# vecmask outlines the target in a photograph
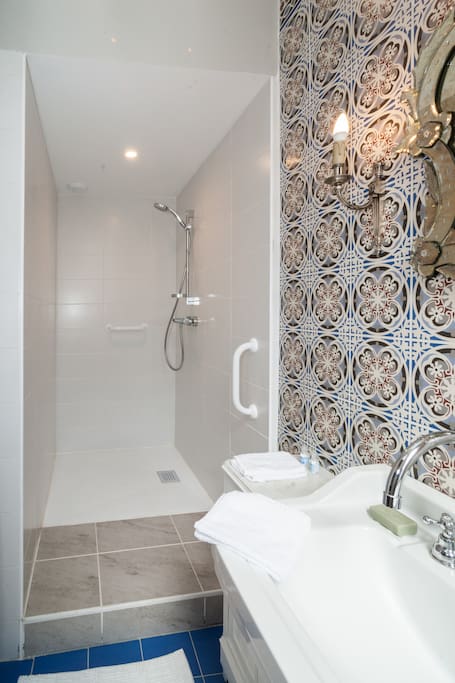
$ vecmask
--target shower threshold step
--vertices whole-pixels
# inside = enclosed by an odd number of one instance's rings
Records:
[[[122,604],[96,607],[70,611],[24,617],[24,634],[25,638],[24,653],[25,657],[105,644],[109,644],[144,637],[149,637],[222,624],[223,616],[223,596],[219,589],[191,595],[181,595]]]
[[[26,656],[65,649],[119,641],[132,637],[144,637],[222,623],[222,609],[221,590],[214,571],[210,546],[195,539],[193,533],[194,522],[202,516],[204,512],[49,528],[42,529],[32,574],[24,618]]]

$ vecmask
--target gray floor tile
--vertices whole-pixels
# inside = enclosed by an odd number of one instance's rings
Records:
[[[179,543],[179,539],[171,520],[169,516],[158,516],[156,517],[98,523],[97,528],[99,551],[104,552],[126,549],[150,547],[152,546]]]
[[[183,541],[195,541],[194,532],[194,523],[203,517],[207,512],[199,512],[197,513],[190,513],[175,515],[171,516],[181,537]]]
[[[100,555],[101,587],[103,604],[113,604],[159,597],[200,592],[200,588],[190,564],[181,545],[120,552]]]
[[[27,616],[79,609],[100,605],[97,559],[95,555],[65,559],[47,560],[35,563],[29,601],[27,612]]]
[[[204,590],[212,590],[221,588],[215,573],[213,559],[210,545],[206,543],[198,542],[196,543],[189,543],[185,544],[185,548],[190,558],[199,580]]]
[[[160,604],[113,611],[104,613],[103,620],[104,638],[106,642],[113,642],[143,637],[151,637],[157,635],[186,631],[204,626],[208,623],[204,618],[204,598],[177,601]]]
[[[41,622],[25,625],[25,656],[31,656],[74,649],[102,644],[101,627],[101,614],[96,614],[57,620],[46,622]]]
[[[95,524],[82,524],[78,525],[51,527],[42,528],[37,560],[46,559],[58,558],[96,553]]]

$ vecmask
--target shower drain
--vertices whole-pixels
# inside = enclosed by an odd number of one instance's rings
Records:
[[[163,470],[161,471],[157,471],[158,478],[160,479],[161,483],[166,483],[179,482],[180,480],[175,470]]]

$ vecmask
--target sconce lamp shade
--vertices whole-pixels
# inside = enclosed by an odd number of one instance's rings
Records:
[[[348,119],[345,112],[341,112],[336,121],[334,125],[333,132],[333,138],[335,142],[341,141],[345,141],[347,137],[349,130],[349,124]]]

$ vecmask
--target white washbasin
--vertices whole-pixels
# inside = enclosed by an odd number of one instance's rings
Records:
[[[234,582],[241,593],[262,636],[277,639],[277,633],[287,633],[278,643],[269,643],[276,660],[283,654],[282,668],[285,680],[297,681],[304,661],[311,662],[312,680],[347,683],[452,683],[455,679],[455,572],[438,564],[429,553],[436,533],[420,523],[421,515],[427,513],[436,518],[444,510],[455,516],[455,502],[418,482],[408,479],[403,486],[403,511],[419,521],[418,535],[399,538],[369,518],[366,511],[369,505],[379,503],[389,469],[384,465],[350,469],[305,499],[287,501],[291,505],[307,511],[312,519],[312,530],[306,538],[301,557],[291,577],[281,584],[276,584],[267,576],[248,566],[255,580],[248,586],[245,572],[236,573],[238,559],[219,551]],[[281,624],[274,636],[267,625],[267,618],[276,618],[278,613]],[[255,603],[254,595],[248,596],[248,591],[255,591],[263,600]],[[285,659],[294,658],[294,666],[286,666]],[[273,610],[267,617],[267,605]]]

